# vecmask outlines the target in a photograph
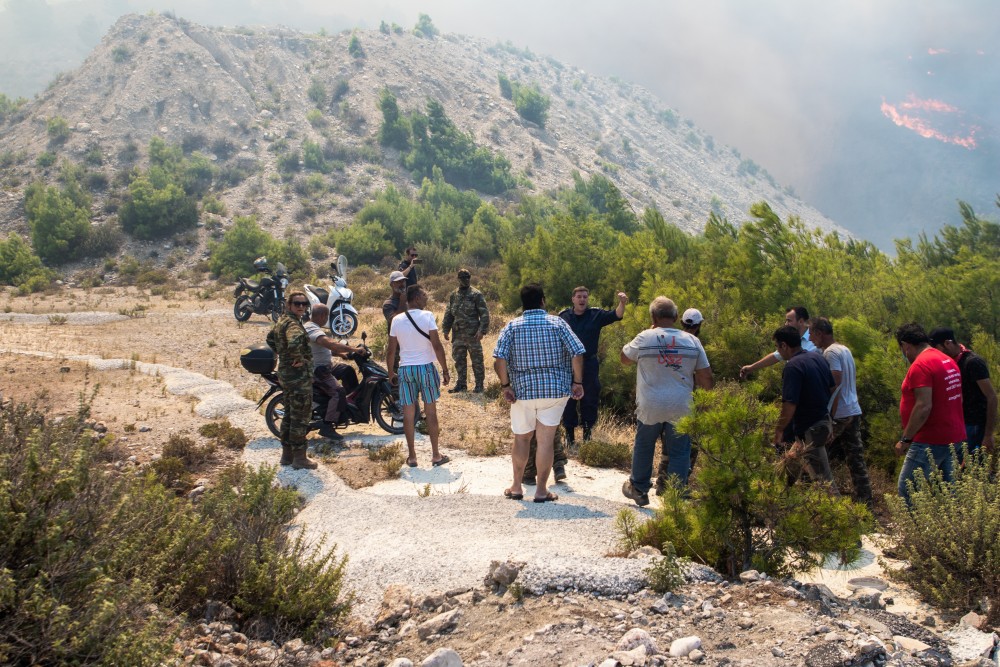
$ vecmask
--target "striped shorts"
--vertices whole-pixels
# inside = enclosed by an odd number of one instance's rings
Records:
[[[435,403],[440,397],[440,381],[437,369],[432,362],[424,365],[406,366],[401,366],[398,371],[399,381],[399,392],[400,404],[404,406],[415,404],[418,394],[425,403]]]

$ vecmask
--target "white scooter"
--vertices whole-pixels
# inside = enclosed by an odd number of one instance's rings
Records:
[[[347,258],[341,254],[335,263],[331,263],[331,269],[330,278],[332,283],[327,290],[310,284],[304,284],[304,290],[310,303],[310,307],[323,303],[329,307],[329,317],[328,326],[334,335],[341,338],[349,337],[356,331],[359,323],[358,312],[352,304],[353,298],[353,291],[348,288],[345,277],[348,270]]]

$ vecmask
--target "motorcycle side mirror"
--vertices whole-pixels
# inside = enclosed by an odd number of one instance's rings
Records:
[[[361,335],[361,339],[363,343],[365,343],[367,338],[367,333],[365,332],[364,331]]]

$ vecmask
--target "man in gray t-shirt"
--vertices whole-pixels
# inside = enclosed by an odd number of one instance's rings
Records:
[[[698,338],[674,327],[678,315],[677,308],[672,300],[659,295],[649,304],[653,327],[642,331],[622,348],[620,359],[624,365],[637,364],[637,427],[630,478],[623,484],[623,494],[641,506],[649,504],[648,492],[651,487],[652,465],[657,438],[662,440],[662,454],[669,457],[666,474],[676,478],[675,483],[686,486],[690,465],[691,442],[689,436],[676,434],[675,422],[690,412],[693,390],[697,388],[710,389],[713,385],[713,375],[704,349]]]
[[[864,447],[861,436],[860,421],[862,412],[858,399],[856,384],[856,368],[852,353],[849,348],[835,341],[832,323],[826,318],[820,317],[813,320],[810,330],[812,340],[822,352],[830,367],[835,383],[834,397],[830,412],[833,419],[833,430],[826,444],[829,456],[842,451],[851,474],[855,500],[872,506],[872,489],[864,457]]]
[[[346,417],[347,404],[346,393],[333,374],[333,354],[365,353],[365,348],[351,346],[332,340],[321,327],[329,319],[329,308],[324,304],[315,304],[312,309],[310,320],[305,325],[305,330],[309,338],[313,361],[314,384],[326,395],[330,397],[323,425],[320,429],[320,434],[330,439],[337,441],[344,439],[335,430],[335,425]]]

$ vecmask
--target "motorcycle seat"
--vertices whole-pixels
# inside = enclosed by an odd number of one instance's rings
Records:
[[[256,290],[260,287],[259,283],[249,280],[246,281],[248,287],[252,290]]]
[[[311,290],[316,296],[321,304],[326,304],[328,299],[329,295],[328,291],[322,288],[316,287]]]

